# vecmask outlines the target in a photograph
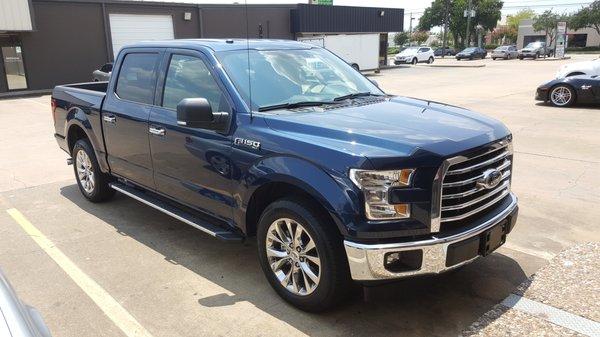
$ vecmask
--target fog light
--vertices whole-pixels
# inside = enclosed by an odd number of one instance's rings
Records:
[[[421,249],[417,250],[410,250],[406,251],[396,252],[387,253],[384,258],[384,265],[385,269],[394,272],[406,272],[419,270],[422,265],[422,261],[423,253]]]

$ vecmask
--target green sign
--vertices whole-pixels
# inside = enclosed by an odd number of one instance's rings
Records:
[[[322,5],[327,5],[332,6],[333,4],[333,0],[313,0],[312,2],[313,4]]]

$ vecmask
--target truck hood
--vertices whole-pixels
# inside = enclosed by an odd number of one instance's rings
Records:
[[[374,104],[358,105],[358,100],[353,103],[357,105],[324,111],[318,108],[303,109],[313,112],[293,112],[274,115],[266,115],[265,119],[270,128],[302,141],[355,155],[360,155],[370,158],[409,157],[422,150],[444,157],[498,140],[511,134],[507,128],[497,120],[460,108],[435,102],[401,97],[393,97]]]

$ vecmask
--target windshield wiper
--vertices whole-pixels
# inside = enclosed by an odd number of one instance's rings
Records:
[[[279,104],[259,107],[258,110],[260,112],[273,110],[284,109],[291,109],[301,107],[319,106],[323,105],[332,104],[338,104],[337,102],[325,101],[299,101],[301,102],[285,103]]]
[[[381,95],[377,95],[370,92],[357,92],[359,93],[354,93],[337,97],[333,99],[335,101],[339,101],[361,97],[368,96],[383,96]]]

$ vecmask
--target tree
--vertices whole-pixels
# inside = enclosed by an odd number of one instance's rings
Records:
[[[405,44],[409,41],[409,34],[410,33],[402,31],[404,32],[399,32],[394,35],[394,41],[395,45],[399,46],[403,46]]]
[[[471,31],[469,35],[473,40],[477,35],[475,29],[476,25],[481,25],[485,31],[491,31],[497,24],[501,17],[501,10],[504,3],[500,0],[472,0],[476,15],[472,20],[470,29]],[[449,0],[450,4],[449,27],[455,46],[464,46],[468,45],[470,41],[465,41],[467,18],[464,17],[464,12],[468,6],[468,0]],[[434,0],[430,7],[426,8],[419,22],[419,30],[423,30],[427,31],[434,27],[440,26],[444,26],[445,0]]]
[[[518,33],[518,31],[512,27],[507,25],[508,26],[502,26],[495,28],[492,32],[492,40],[497,43],[499,44],[506,43],[515,43],[517,39]]]
[[[507,18],[507,25],[512,28],[517,32],[521,21],[527,19],[532,19],[535,17],[536,13],[532,9],[526,8],[528,9],[523,9],[513,15],[509,15]]]
[[[590,28],[595,29],[600,36],[600,0],[596,0],[587,7],[583,8],[574,14],[571,19],[569,23],[569,28],[576,30],[586,28]]]
[[[533,27],[536,32],[544,32],[546,38],[547,46],[552,46],[556,36],[556,31],[558,23],[561,19],[561,16],[555,13],[551,10],[547,10],[541,14],[536,16],[533,21]]]
[[[429,37],[429,33],[425,31],[415,31],[411,36],[411,40],[417,42],[418,45],[420,45],[424,43]]]

